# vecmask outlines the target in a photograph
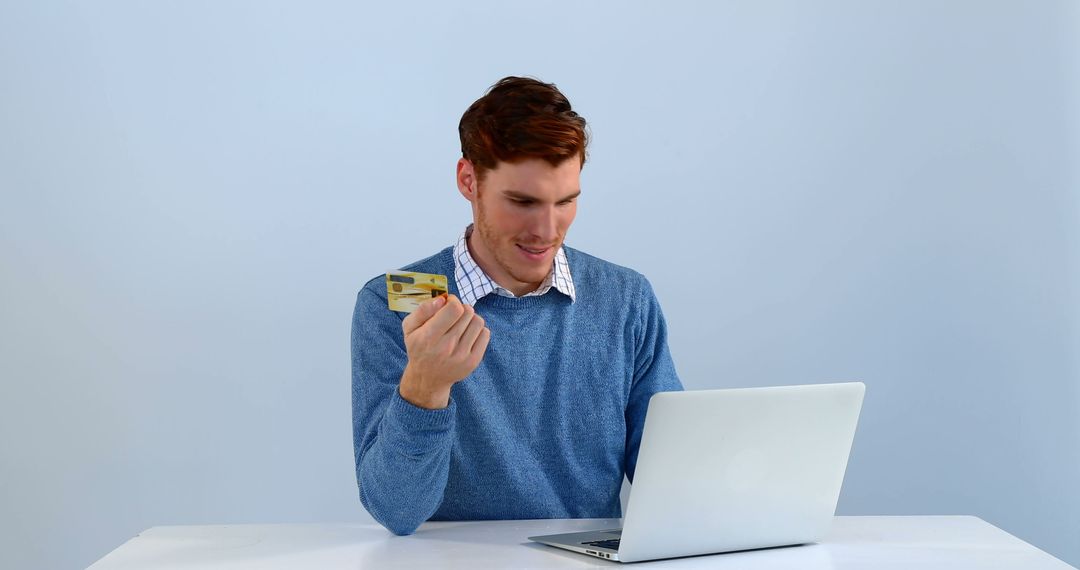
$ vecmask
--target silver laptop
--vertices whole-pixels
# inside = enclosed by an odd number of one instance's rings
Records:
[[[629,562],[811,543],[821,540],[831,526],[865,392],[864,383],[851,383],[657,393],[650,399],[635,475],[621,529],[528,537],[533,541],[614,561]]]

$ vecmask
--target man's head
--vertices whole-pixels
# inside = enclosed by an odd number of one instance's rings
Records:
[[[536,289],[551,270],[555,253],[561,245],[576,213],[576,199],[580,191],[580,172],[586,158],[587,137],[585,120],[573,111],[568,100],[554,85],[527,78],[507,77],[497,83],[465,112],[459,125],[463,157],[457,164],[457,184],[462,195],[472,203],[475,228],[469,242],[471,253],[484,270],[498,283],[519,295]]]

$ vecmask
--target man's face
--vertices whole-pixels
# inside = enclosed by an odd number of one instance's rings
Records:
[[[469,240],[470,253],[485,272],[500,285],[519,296],[537,289],[552,269],[555,255],[561,245],[576,214],[577,198],[580,193],[580,159],[573,157],[554,167],[542,159],[529,159],[516,163],[500,162],[494,170],[488,171],[482,183],[478,184],[471,163],[463,158],[458,164],[458,188],[473,205],[474,229]]]

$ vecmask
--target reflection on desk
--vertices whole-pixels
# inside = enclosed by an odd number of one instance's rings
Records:
[[[922,516],[914,517],[836,517],[831,533],[819,544],[637,563],[624,565],[530,542],[527,536],[616,527],[620,521],[615,519],[449,522],[424,523],[414,536],[396,537],[377,524],[330,524],[163,526],[144,531],[91,566],[91,570],[176,569],[214,568],[272,570],[290,568],[350,569],[597,568],[692,568],[764,570],[799,568],[804,570],[889,569],[949,570],[982,569],[1064,570],[1074,568],[1025,542],[977,518],[962,516]]]

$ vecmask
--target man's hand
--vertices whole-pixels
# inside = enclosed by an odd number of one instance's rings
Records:
[[[402,398],[416,406],[431,409],[445,408],[449,404],[450,387],[472,373],[481,361],[490,340],[490,330],[484,326],[484,321],[471,306],[463,304],[454,294],[437,298],[425,303],[403,320],[402,325],[408,360],[399,388]]]

